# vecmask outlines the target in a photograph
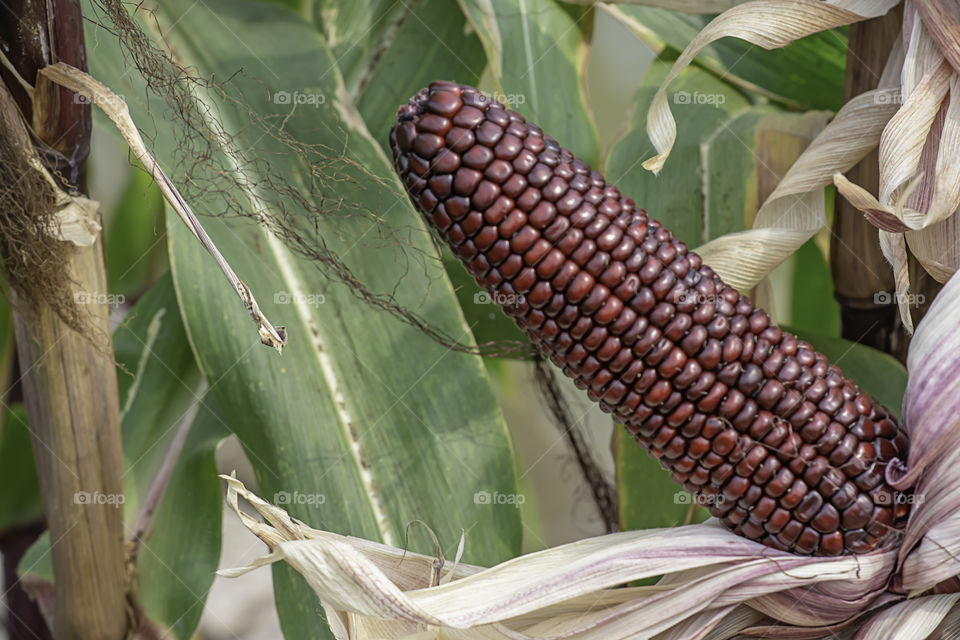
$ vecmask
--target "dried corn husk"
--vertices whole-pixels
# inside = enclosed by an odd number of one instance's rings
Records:
[[[232,577],[282,560],[300,572],[318,595],[336,638],[513,638],[727,638],[738,633],[788,637],[834,637],[837,631],[857,624],[857,639],[924,638],[958,615],[956,607],[960,594],[920,595],[936,584],[960,573],[960,500],[955,491],[960,475],[960,336],[954,329],[960,309],[960,280],[954,277],[933,304],[914,338],[908,363],[911,375],[903,411],[914,443],[906,469],[894,473],[893,483],[900,488],[914,487],[914,506],[901,545],[884,551],[828,558],[779,552],[733,534],[713,522],[676,528],[625,532],[588,539],[520,557],[487,569],[310,528],[247,490],[236,478],[227,476],[227,502],[245,525],[271,548],[271,553],[248,566],[220,572]],[[664,574],[656,586],[615,588],[636,580]],[[263,522],[239,510],[238,497],[246,498],[263,518]]]

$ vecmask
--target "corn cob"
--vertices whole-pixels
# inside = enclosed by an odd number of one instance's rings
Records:
[[[908,440],[893,414],[863,392],[808,344],[772,325],[766,313],[727,285],[688,248],[596,172],[523,117],[471,87],[436,81],[400,108],[390,138],[395,167],[412,201],[474,276],[537,346],[605,411],[615,414],[633,435],[687,489],[732,531],[768,546],[801,554],[832,555],[867,552],[893,542],[903,525],[909,508],[885,482],[887,464],[906,459]]]

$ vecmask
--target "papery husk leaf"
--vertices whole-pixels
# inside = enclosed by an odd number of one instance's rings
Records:
[[[668,630],[656,635],[656,640],[702,640],[707,637],[714,636],[718,625],[729,617],[736,607],[730,606],[706,611],[691,617]],[[761,619],[762,615],[748,608],[743,607],[749,617],[740,616],[743,620],[743,627],[749,626],[751,620]]]
[[[753,626],[766,619],[763,615],[751,608],[744,605],[739,605],[717,623],[715,627],[706,634],[703,640],[726,640],[730,638],[737,637],[740,632]],[[675,640],[683,640],[683,635],[677,635]],[[661,640],[661,636],[656,636],[657,640]]]
[[[958,228],[952,218],[960,205],[960,164],[956,160],[960,147],[960,79],[929,32],[911,3],[905,15],[906,51],[901,81],[901,89],[906,101],[884,130],[880,146],[880,188],[878,197],[838,176],[835,180],[838,191],[863,213],[869,221],[883,231],[906,234],[911,251],[929,274],[944,283],[960,265],[960,251],[956,243]],[[898,240],[895,249],[903,264],[891,260],[897,277],[897,291],[901,317],[909,328],[909,284],[899,269],[905,269],[905,255],[899,255],[902,242]],[[895,244],[881,235],[881,243]]]
[[[741,291],[748,291],[826,224],[823,187],[831,183],[835,172],[848,170],[869,153],[879,142],[882,129],[896,111],[895,90],[879,89],[856,96],[844,106],[802,153],[758,211],[752,229],[723,236],[695,249],[701,256],[728,284]],[[803,121],[813,132],[823,122],[824,114],[813,113]]]
[[[835,624],[802,627],[782,625],[760,625],[743,630],[742,637],[751,637],[762,638],[766,640],[773,639],[805,640],[842,639],[848,640],[852,636],[851,628],[862,622],[863,618],[859,617]],[[864,608],[865,613],[880,608],[894,602],[902,600],[902,596],[896,596],[889,594],[883,594]]]
[[[845,623],[881,599],[890,597],[883,593],[887,585],[889,574],[878,570],[870,574],[869,586],[858,582],[847,584],[839,582],[822,585],[805,590],[802,605],[798,606],[793,594],[775,593],[757,597],[747,604],[781,622],[791,625],[810,627]]]
[[[941,60],[940,64],[924,76],[921,82],[886,126],[880,141],[880,202],[887,204],[909,228],[918,229],[940,220],[953,213],[960,199],[955,193],[960,186],[958,179],[959,171],[951,171],[950,180],[937,174],[933,199],[929,215],[902,206],[894,207],[890,204],[897,202],[898,191],[916,176],[924,148],[945,97],[952,86],[956,89],[956,78],[945,61]],[[936,164],[938,169],[945,169],[947,161],[940,153]],[[957,100],[951,100],[953,106],[949,113],[955,116],[960,109]],[[951,123],[951,141],[956,142],[956,127]],[[953,193],[944,193],[950,186]],[[941,147],[942,152],[949,151]]]
[[[955,1],[935,0],[914,0],[914,4],[926,28],[956,72],[960,72],[960,8]]]
[[[799,556],[771,549],[731,533],[715,522],[669,529],[624,532],[580,541],[517,558],[488,569],[459,564],[450,583],[434,586],[451,571],[444,560],[313,529],[291,519],[281,510],[257,498],[234,478],[224,477],[228,483],[227,501],[248,528],[271,546],[271,553],[247,567],[221,572],[232,576],[282,559],[303,575],[322,601],[338,638],[396,637],[481,638],[560,638],[597,639],[651,637],[685,623],[695,636],[709,637],[719,620],[742,604],[768,609],[767,615],[823,623],[838,622],[858,613],[887,581],[896,554],[891,551],[831,558]],[[264,524],[239,511],[237,497],[244,496],[267,520]],[[614,588],[632,581],[667,573],[658,586]],[[746,626],[757,619],[745,615],[737,619]]]
[[[939,625],[943,619],[960,597],[960,594],[944,594],[911,599],[894,605],[875,615],[855,634],[854,640],[921,640],[928,637]]]
[[[904,7],[904,11],[901,41],[905,51],[905,59],[900,81],[900,85],[906,95],[912,92],[920,82],[923,76],[940,62],[942,58],[942,53],[935,41],[926,30],[917,12],[915,3],[911,0],[906,0]]]
[[[960,278],[953,276],[934,300],[912,339],[907,359],[908,383],[905,391],[902,414],[910,437],[911,444],[907,462],[907,472],[896,478],[894,487],[901,489],[914,485],[929,464],[942,454],[941,449],[949,442],[960,444],[960,399],[960,358],[960,334],[957,330],[957,323],[960,316]]]
[[[944,618],[940,626],[934,633],[933,638],[942,638],[944,639],[960,637],[960,608],[954,607]]]
[[[644,168],[659,173],[673,146],[676,136],[676,123],[669,108],[667,90],[670,84],[704,47],[716,40],[725,37],[736,37],[767,49],[779,48],[810,34],[883,15],[900,0],[834,0],[830,3],[816,0],[758,0],[734,7],[714,19],[694,38],[678,58],[666,79],[657,92],[648,111],[647,132],[658,154],[642,163]]]
[[[927,212],[932,222],[927,222],[922,229],[907,232],[905,237],[911,251],[927,272],[940,282],[946,282],[960,264],[960,252],[957,219],[954,214],[960,203],[960,165],[955,158],[960,151],[960,90],[957,74],[951,77],[950,98],[944,101],[929,134],[921,159],[920,176],[924,181],[908,201],[909,208]],[[946,203],[944,194],[949,194],[952,199]]]
[[[869,222],[882,231],[893,233],[902,233],[909,230],[908,226],[898,219],[895,214],[879,202],[872,193],[850,181],[841,173],[836,173],[833,179],[834,184],[840,194],[852,205],[864,214]]]
[[[879,238],[881,250],[884,256],[890,264],[893,271],[899,312],[902,324],[909,333],[913,333],[914,327],[909,303],[911,299],[909,295],[910,282],[909,273],[909,264],[905,238],[902,233],[893,233],[880,229]]]
[[[955,214],[943,221],[918,231],[910,231],[904,234],[911,252],[930,275],[937,281],[942,283],[947,281],[960,266],[960,220]]]
[[[901,544],[900,553],[904,589],[910,592],[920,591],[960,573],[957,530],[959,525],[956,514],[960,511],[960,495],[956,491],[960,478],[960,332],[956,331],[960,314],[960,279],[954,274],[933,302],[912,340],[907,361],[909,377],[904,397],[903,416],[911,441],[906,470],[888,469],[887,474],[891,486],[902,491],[913,488],[913,493],[902,496],[913,505]]]
[[[960,512],[956,511],[956,501],[949,495],[931,495],[931,506],[924,510],[922,517],[917,517],[915,527],[924,533],[919,545],[908,556],[902,571],[905,589],[912,593],[922,592],[960,573]],[[953,465],[960,463],[957,455],[951,455],[948,462]]]

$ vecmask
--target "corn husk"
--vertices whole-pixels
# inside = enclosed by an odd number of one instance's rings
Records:
[[[819,624],[844,620],[859,610],[861,600],[881,594],[896,555],[891,551],[836,558],[803,557],[773,550],[733,534],[714,522],[677,528],[627,532],[593,538],[523,556],[489,569],[463,564],[449,567],[442,560],[367,541],[315,530],[292,520],[284,511],[257,498],[236,479],[224,476],[228,483],[228,503],[254,533],[271,546],[272,552],[249,566],[221,572],[231,577],[282,560],[301,573],[323,602],[338,638],[347,638],[361,630],[369,634],[356,637],[411,638],[433,626],[444,633],[427,637],[462,638],[601,638],[649,637],[677,628],[712,628],[742,603],[754,603],[753,610],[792,623]],[[245,497],[267,521],[263,524],[238,509],[237,496]],[[658,586],[615,588],[630,582],[667,573]],[[757,619],[755,615],[742,617],[745,622]]]
[[[930,588],[960,573],[960,498],[954,490],[960,480],[960,339],[954,327],[960,314],[960,279],[954,276],[935,301],[916,332],[908,361],[910,376],[903,413],[913,443],[906,468],[888,471],[892,485],[907,492],[914,506],[900,544],[867,554],[827,558],[803,556],[777,551],[731,533],[714,521],[675,528],[624,532],[596,537],[522,556],[489,568],[459,562],[460,553],[471,546],[467,535],[454,561],[314,529],[291,518],[285,511],[258,498],[234,477],[226,476],[228,504],[248,528],[269,546],[272,552],[247,566],[220,572],[233,577],[276,562],[286,562],[303,576],[325,608],[331,628],[338,639],[406,638],[509,639],[728,638],[739,634],[764,637],[831,638],[843,630],[862,640],[939,637],[945,626],[960,623],[959,594],[933,594]],[[239,510],[239,497],[249,501],[264,521]],[[656,585],[631,587],[632,581],[663,575]]]
[[[907,2],[905,7],[903,39],[906,52],[900,82],[903,104],[884,129],[880,145],[880,189],[876,196],[838,175],[835,180],[838,190],[880,230],[881,245],[894,270],[901,318],[906,328],[911,329],[909,278],[907,271],[907,247],[930,275],[940,282],[947,281],[960,265],[960,249],[956,246],[960,235],[955,214],[960,204],[960,164],[956,160],[960,147],[960,77],[957,72],[960,50],[955,30],[957,9],[953,4],[932,0]]]

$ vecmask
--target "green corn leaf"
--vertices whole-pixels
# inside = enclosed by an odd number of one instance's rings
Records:
[[[486,50],[495,95],[509,107],[517,110],[591,166],[597,166],[598,152],[595,128],[587,110],[583,89],[582,70],[586,43],[583,32],[590,24],[589,9],[565,8],[553,0],[458,0]]]
[[[679,135],[670,157],[659,177],[641,167],[641,162],[655,153],[646,133],[646,107],[667,74],[669,63],[657,62],[650,69],[637,93],[635,110],[627,133],[612,149],[607,162],[606,178],[693,249],[704,241],[707,229],[704,193],[711,193],[704,180],[712,178],[716,163],[710,160],[722,160],[722,167],[728,163],[753,164],[752,145],[732,143],[725,137],[725,130],[740,117],[751,112],[752,107],[739,91],[700,69],[690,68],[681,73],[671,86]],[[728,194],[725,202],[707,201],[710,212],[715,208],[728,218],[717,223],[718,231],[737,230],[738,211],[744,211],[744,204],[732,204],[735,199],[743,199],[746,192],[745,180],[741,179],[742,190],[735,197]],[[704,157],[702,147],[716,137],[733,154],[722,158]],[[717,168],[718,180],[726,180],[725,169]]]
[[[201,216],[211,236],[257,297],[268,316],[287,327],[289,342],[282,357],[260,344],[236,296],[224,283],[218,269],[176,218],[168,218],[173,278],[190,342],[228,427],[238,435],[255,469],[262,494],[275,499],[289,495],[292,514],[335,531],[403,543],[406,523],[417,518],[428,523],[452,558],[461,530],[467,530],[466,558],[490,564],[519,552],[520,524],[516,508],[474,501],[476,491],[516,492],[510,444],[483,366],[478,358],[449,350],[385,313],[378,313],[250,219]],[[231,78],[228,88],[255,112],[284,120],[284,132],[315,148],[347,152],[354,165],[343,163],[342,181],[323,184],[333,202],[341,197],[378,215],[379,226],[368,215],[341,215],[336,211],[309,221],[327,247],[341,255],[354,275],[373,291],[390,293],[453,337],[468,343],[473,340],[426,231],[404,196],[378,141],[373,140],[346,94],[334,58],[313,26],[284,10],[255,2],[215,2],[202,6],[176,1],[162,4],[155,15],[177,60],[202,75]],[[233,138],[232,148],[254,149],[289,185],[310,184],[310,170],[275,139],[248,127],[248,115],[232,102],[202,95]],[[293,638],[329,637],[314,595],[300,577],[278,569],[273,578],[284,635]],[[127,96],[135,120],[160,128],[165,123],[138,99],[144,92],[118,56],[103,53],[93,64],[96,76]],[[271,210],[278,196],[248,175],[250,190],[231,194],[211,193],[192,204],[200,215],[223,211],[225,196],[242,199],[245,211]],[[162,165],[172,170],[184,161],[173,143],[175,137],[161,128],[152,144]],[[324,96],[307,107],[275,102],[277,90]],[[414,529],[410,545],[432,551],[428,536]],[[403,230],[402,243],[377,241],[380,233]],[[87,37],[106,49],[111,35],[96,30]],[[190,21],[176,19],[190,8]]]
[[[371,134],[389,156],[388,132],[395,122],[397,107],[407,101],[414,93],[435,80],[450,80],[476,86],[486,63],[484,51],[475,33],[469,33],[466,19],[457,6],[448,0],[421,0],[410,4],[410,10],[389,46],[380,57],[357,97],[357,106]]]
[[[6,410],[0,433],[0,482],[11,490],[0,492],[0,531],[37,521],[43,517],[43,503],[32,452],[30,435],[25,408],[20,403]]]

